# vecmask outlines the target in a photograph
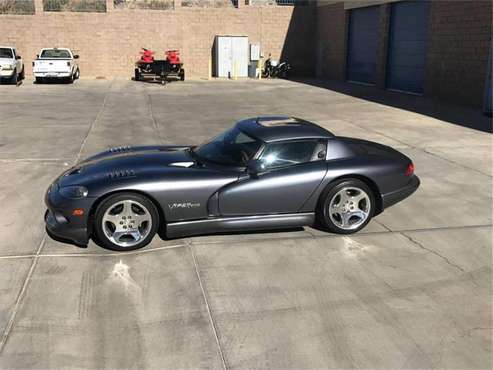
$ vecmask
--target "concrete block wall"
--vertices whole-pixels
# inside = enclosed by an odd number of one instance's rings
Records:
[[[31,63],[41,48],[58,46],[73,48],[81,56],[79,61],[83,77],[100,77],[131,76],[141,47],[153,49],[158,56],[164,57],[164,51],[168,49],[179,49],[184,60],[187,77],[198,78],[207,77],[209,61],[215,35],[241,35],[248,36],[251,43],[260,43],[264,55],[271,53],[274,58],[284,58],[293,64],[295,73],[302,75],[313,75],[313,49],[315,7],[307,6],[298,7],[286,6],[246,6],[222,8],[181,7],[179,1],[175,1],[175,10],[113,9],[113,0],[107,0],[108,13],[42,12],[42,0],[35,0],[37,14],[28,16],[12,15],[0,15],[0,44],[15,45],[25,61],[27,75],[32,73]]]
[[[466,1],[440,1],[432,2],[431,10],[430,39],[427,66],[427,78],[425,84],[425,90],[427,95],[440,97],[454,102],[477,106],[481,106],[485,86],[489,52],[492,35],[492,1]]]

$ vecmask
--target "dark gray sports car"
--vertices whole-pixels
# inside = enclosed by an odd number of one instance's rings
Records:
[[[313,123],[291,117],[259,117],[240,121],[232,128],[200,146],[157,146],[113,148],[83,161],[64,173],[50,186],[45,199],[48,209],[44,215],[49,235],[86,245],[90,237],[101,245],[114,250],[130,250],[140,248],[148,244],[157,231],[169,238],[188,235],[235,231],[290,228],[316,224],[330,232],[348,234],[361,230],[374,216],[413,193],[420,183],[410,159],[392,148],[367,141],[336,136]]]

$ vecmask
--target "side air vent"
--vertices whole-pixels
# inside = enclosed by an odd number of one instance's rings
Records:
[[[107,173],[107,177],[110,179],[127,178],[136,176],[134,170],[118,170]]]
[[[117,147],[113,147],[108,150],[111,153],[121,153],[131,151],[131,147],[129,146],[119,146]]]

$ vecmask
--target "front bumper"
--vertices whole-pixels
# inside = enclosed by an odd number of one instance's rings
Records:
[[[420,184],[419,178],[414,174],[407,185],[393,192],[382,195],[382,201],[383,209],[387,208],[403,200],[408,197],[415,192],[418,188]]]
[[[87,245],[89,238],[88,220],[90,211],[94,200],[93,198],[88,198],[73,200],[63,198],[58,192],[58,186],[52,186],[50,190],[46,193],[45,199],[45,203],[47,207],[44,217],[47,231],[51,234],[61,239],[69,240],[80,245]],[[84,216],[73,216],[72,213],[75,208],[80,208],[84,209]]]
[[[71,76],[71,72],[40,72],[34,71],[33,73],[35,77],[42,78],[67,78]]]
[[[14,72],[14,70],[2,70],[4,69],[0,70],[0,78],[7,78],[12,77],[12,76]]]

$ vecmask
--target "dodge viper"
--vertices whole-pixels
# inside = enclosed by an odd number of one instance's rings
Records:
[[[410,195],[418,188],[420,181],[414,173],[414,165],[408,157],[387,146],[364,140],[337,136],[315,124],[298,118],[269,116],[242,120],[221,134],[199,146],[156,146],[116,147],[82,161],[64,173],[51,184],[45,196],[46,207],[45,220],[48,233],[55,238],[65,239],[80,245],[86,245],[91,238],[104,247],[120,251],[131,250],[143,247],[149,243],[157,232],[167,238],[225,232],[278,229],[316,225],[329,232],[344,234],[354,233],[365,227],[373,216]]]

